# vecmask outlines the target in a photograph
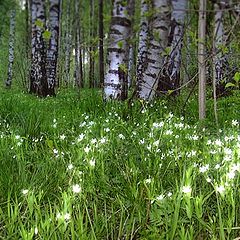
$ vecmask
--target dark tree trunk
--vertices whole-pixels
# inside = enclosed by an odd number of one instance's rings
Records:
[[[79,1],[77,0],[75,0],[75,30],[76,28],[75,35],[75,85],[79,88],[83,87],[83,77],[82,64],[81,43],[80,24],[79,7]]]
[[[70,83],[70,63],[72,47],[72,43],[71,26],[71,10],[70,12],[71,4],[71,0],[67,0],[67,6],[66,21],[66,25],[65,42],[65,47],[64,45],[65,53],[65,58],[64,75],[64,82],[66,86]]]
[[[103,43],[104,33],[103,16],[103,0],[99,0],[99,71],[100,83],[100,87],[102,87],[104,82],[104,52]]]
[[[90,39],[89,56],[89,84],[90,88],[94,88],[95,87],[94,80],[94,67],[95,63],[94,58],[94,53],[95,49],[94,44],[94,25],[94,0],[91,0],[90,15]]]

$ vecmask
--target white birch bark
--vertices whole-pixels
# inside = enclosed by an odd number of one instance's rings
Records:
[[[139,41],[138,47],[137,66],[137,71],[136,75],[137,81],[138,86],[142,84],[143,78],[143,73],[145,69],[146,64],[146,59],[148,46],[149,28],[149,24],[147,15],[149,10],[149,4],[147,0],[142,0],[141,3],[141,20],[140,24]]]
[[[48,94],[47,91],[47,82],[45,66],[45,50],[44,43],[42,35],[45,24],[45,14],[44,7],[45,1],[43,0],[32,0],[31,3],[31,15],[32,29],[31,52],[31,62],[30,85],[30,93],[34,93],[38,95],[39,96],[45,96]]]
[[[11,87],[12,81],[13,71],[14,53],[14,47],[15,37],[15,33],[16,11],[14,10],[11,11],[10,22],[10,26],[9,43],[9,53],[8,70],[8,75],[7,79],[5,83],[6,87]]]
[[[47,50],[46,65],[46,70],[48,86],[49,94],[51,95],[55,95],[54,90],[56,83],[57,79],[57,69],[58,49],[59,30],[59,26],[60,6],[60,0],[50,0],[50,8],[49,19],[50,29],[51,35],[49,43],[49,46]]]
[[[128,0],[127,3],[123,0],[113,0],[113,10],[111,23],[110,30],[109,41],[109,45],[107,51],[107,64],[106,73],[104,81],[104,97],[107,101],[107,99],[125,99],[127,94],[127,74],[128,44],[127,39],[129,38],[131,26],[131,22],[130,17],[128,13],[128,6],[132,0]]]
[[[185,18],[186,16],[187,0],[172,0],[172,6],[173,8],[171,21],[172,23],[172,38],[170,48],[170,53],[169,57],[167,57],[166,67],[166,71],[167,77],[169,80],[169,89],[174,89],[179,87],[180,82],[180,78],[181,56],[181,52],[183,43],[184,27]]]
[[[159,80],[159,74],[163,66],[164,52],[167,46],[171,16],[171,8],[170,1],[166,0],[153,0],[153,7],[154,13],[151,20],[150,24],[151,28],[151,35],[149,41],[149,45],[146,56],[146,63],[145,61],[146,67],[142,75],[142,81],[138,82],[138,92],[137,94],[139,98],[146,100],[152,100],[155,95]]]

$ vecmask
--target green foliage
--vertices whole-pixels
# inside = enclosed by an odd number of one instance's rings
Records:
[[[182,104],[180,100],[161,100],[151,103],[140,101],[133,102],[130,109],[126,102],[113,102],[103,103],[99,93],[94,91],[82,91],[80,100],[75,92],[67,90],[60,92],[56,98],[39,99],[16,91],[1,90],[0,99],[0,216],[2,229],[0,238],[25,239],[39,238],[46,239],[196,239],[201,237],[205,239],[236,238],[238,234],[234,227],[240,225],[236,214],[239,210],[239,155],[239,124],[237,120],[239,115],[239,94],[218,101],[220,130],[212,123],[213,116],[209,115],[209,120],[203,129],[201,125],[195,124],[198,114],[196,108],[197,100],[191,100],[187,106],[188,114],[184,117],[180,115],[178,104]],[[209,110],[213,103],[209,101]]]
[[[38,18],[35,22],[35,25],[40,28],[43,28],[44,27],[44,23],[39,19]]]
[[[51,37],[51,32],[47,30],[45,30],[42,35],[44,36],[42,37],[46,40],[49,40]]]

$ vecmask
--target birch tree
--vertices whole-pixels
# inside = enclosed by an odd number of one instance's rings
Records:
[[[136,75],[138,87],[140,87],[143,82],[143,74],[145,70],[146,66],[147,54],[148,47],[149,27],[148,17],[147,17],[149,9],[149,1],[145,0],[142,0],[141,3],[141,19],[140,23],[139,42],[138,47],[137,66],[137,70]]]
[[[50,36],[49,45],[47,50],[46,65],[46,69],[48,88],[48,95],[53,96],[55,95],[55,87],[57,79],[57,70],[58,50],[59,33],[60,7],[60,1],[62,0],[50,0],[49,25],[50,23]]]
[[[41,97],[48,96],[48,85],[45,66],[46,55],[45,54],[45,46],[42,34],[44,30],[46,18],[45,20],[45,0],[31,0],[31,21],[32,25],[31,32],[31,60],[30,83],[30,93],[34,93]]]
[[[172,0],[172,5],[171,28],[171,32],[169,38],[169,48],[170,52],[165,61],[164,64],[163,74],[161,75],[160,82],[160,90],[173,90],[178,88],[180,84],[180,77],[181,57],[182,59],[181,52],[183,43],[184,29],[184,25],[185,21],[187,4],[187,0]]]
[[[107,51],[107,66],[106,73],[104,81],[104,99],[119,99],[123,100],[127,98],[127,70],[128,50],[129,46],[128,41],[131,29],[131,19],[129,15],[129,10],[128,6],[131,6],[132,0],[113,0],[113,9],[110,29],[109,40],[109,45]]]
[[[16,11],[14,10],[11,11],[10,22],[10,26],[9,43],[9,53],[8,70],[8,75],[7,79],[5,83],[6,87],[11,87],[12,82],[13,70],[14,54],[15,30],[16,15]]]
[[[155,95],[159,80],[159,75],[162,68],[163,67],[164,53],[168,43],[168,38],[170,25],[171,15],[171,5],[169,0],[153,0],[152,9],[153,14],[150,21],[149,26],[151,27],[149,31],[150,34],[148,47],[147,49],[146,58],[144,64],[144,68],[141,79],[137,83],[137,96],[142,99],[147,100],[152,100]]]

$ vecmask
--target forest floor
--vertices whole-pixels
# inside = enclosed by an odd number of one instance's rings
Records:
[[[218,100],[218,113],[219,121],[218,126],[214,119],[212,99],[208,101],[207,120],[203,123],[198,123],[197,101],[192,99],[183,110],[184,99],[158,100],[148,105],[138,100],[132,104],[118,102],[104,103],[99,93],[89,90],[80,93],[80,97],[73,91],[61,91],[56,98],[41,99],[15,90],[0,90],[0,229],[0,239],[120,239],[233,239],[240,236],[240,184],[240,136],[239,119],[240,113],[239,94]]]

